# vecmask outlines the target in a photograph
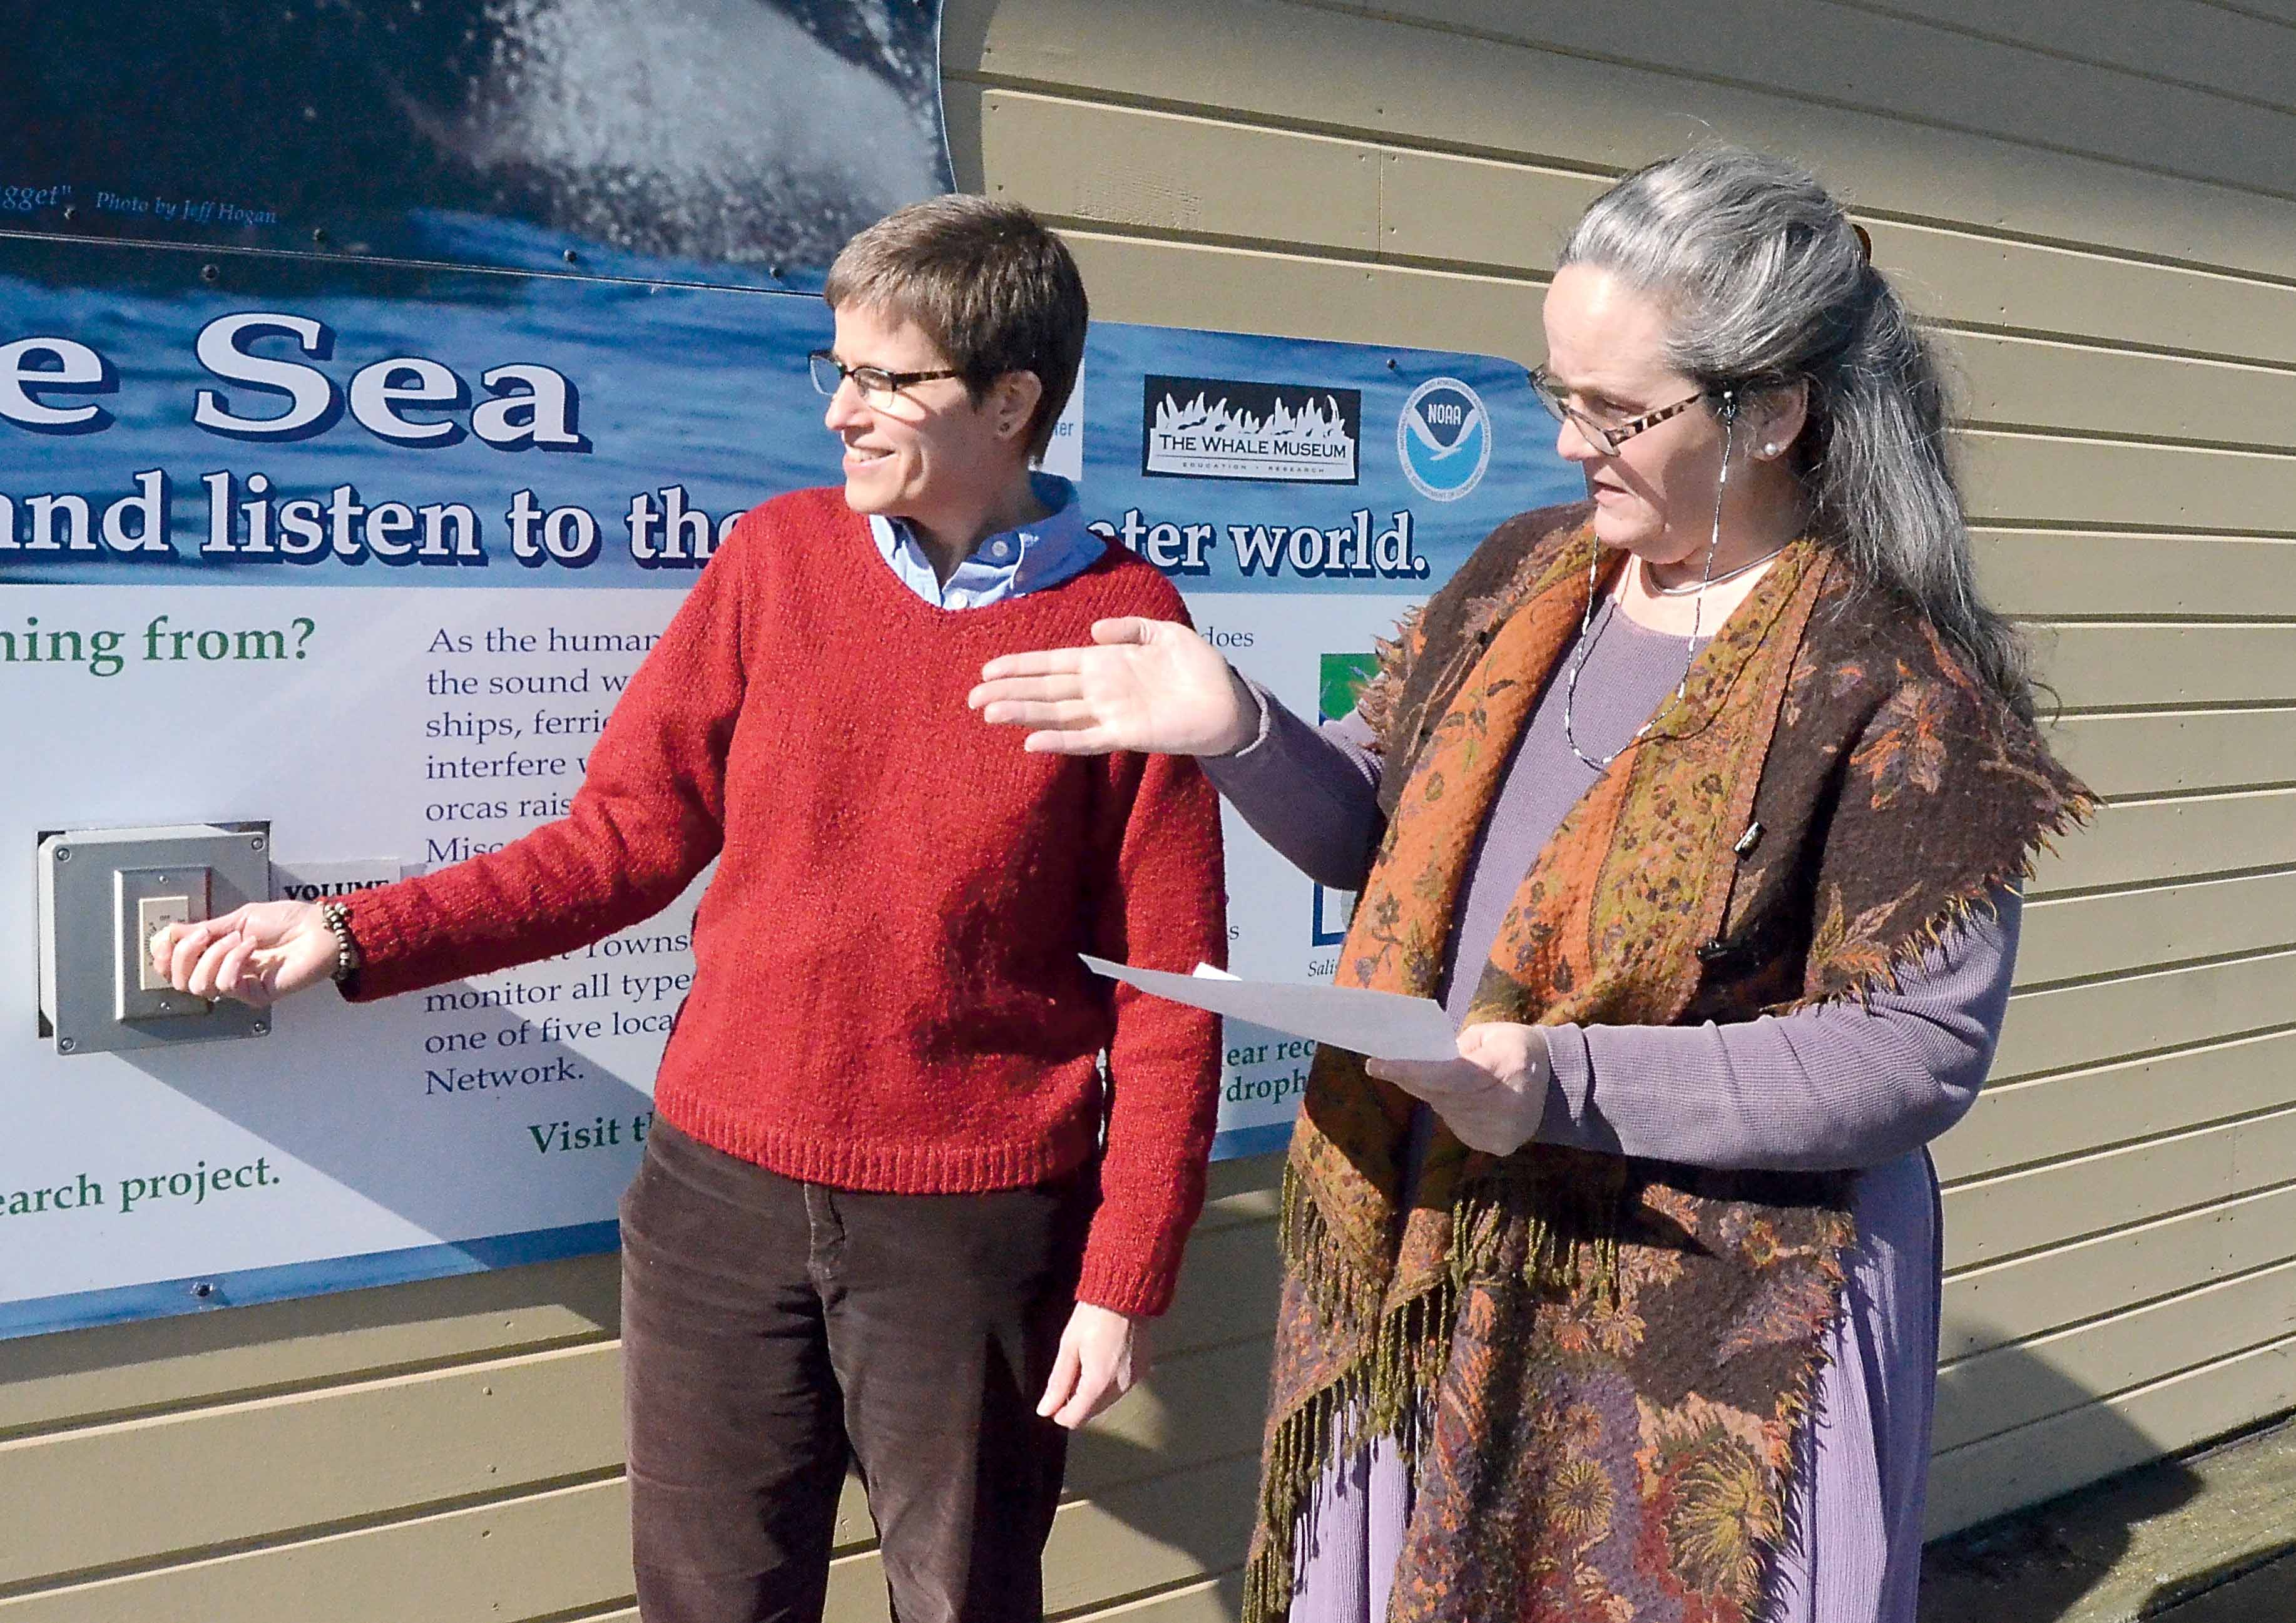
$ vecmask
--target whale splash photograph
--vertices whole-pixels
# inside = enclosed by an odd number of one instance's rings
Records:
[[[227,0],[139,0],[63,7],[4,0],[0,102],[17,111],[0,130],[0,181],[29,201],[4,222],[11,228],[94,236],[770,286],[816,287],[837,247],[865,223],[952,184],[938,91],[939,4],[900,0],[291,0],[255,8]]]

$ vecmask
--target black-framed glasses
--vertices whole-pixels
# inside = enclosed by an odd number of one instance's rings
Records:
[[[834,396],[843,382],[849,379],[866,401],[882,401],[916,383],[963,376],[957,369],[896,372],[868,365],[847,366],[827,350],[816,350],[808,355],[812,381],[817,391],[824,396]]]
[[[1607,422],[1570,404],[1543,368],[1529,373],[1530,384],[1543,406],[1558,422],[1569,422],[1577,427],[1590,445],[1610,455],[1637,434],[1683,413],[1710,398],[1731,398],[1728,390],[1703,389],[1678,402],[1620,422]]]

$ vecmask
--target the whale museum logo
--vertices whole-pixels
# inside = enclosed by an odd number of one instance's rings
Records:
[[[1357,484],[1361,424],[1361,393],[1358,389],[1149,374],[1144,383],[1142,473],[1150,477]]]
[[[1401,412],[1397,430],[1398,455],[1407,480],[1423,496],[1446,502],[1464,497],[1478,486],[1488,465],[1492,434],[1485,405],[1470,385],[1451,377],[1437,377],[1423,382],[1409,395]]]

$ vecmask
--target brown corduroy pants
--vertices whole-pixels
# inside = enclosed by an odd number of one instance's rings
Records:
[[[1096,1189],[1090,1169],[1047,1186],[970,1195],[866,1194],[793,1181],[706,1146],[657,1119],[639,1173],[621,1202],[625,1406],[638,1597],[643,1623],[813,1623],[822,1616],[837,1503],[849,1458],[857,1464],[881,1536],[885,1578],[898,1623],[1037,1623],[1042,1612],[1041,1557],[1063,1477],[1067,1433],[1034,1414],[1069,1314]]]

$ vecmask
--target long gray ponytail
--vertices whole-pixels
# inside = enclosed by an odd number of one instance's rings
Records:
[[[1670,316],[1672,361],[1687,378],[1752,394],[1808,380],[1809,409],[1792,463],[1807,490],[1814,530],[1868,582],[1909,597],[1974,672],[2029,720],[2035,710],[2030,657],[2016,630],[1981,600],[1957,484],[1948,454],[1948,391],[1934,353],[1883,276],[1872,266],[1857,231],[1814,176],[1791,162],[1740,148],[1712,144],[1655,164],[1626,177],[1591,205],[1574,229],[1557,263],[1603,268],[1659,301]]]

